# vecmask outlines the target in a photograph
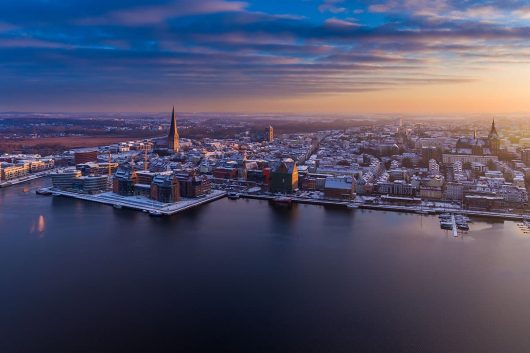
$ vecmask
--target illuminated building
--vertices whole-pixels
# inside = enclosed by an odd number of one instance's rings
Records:
[[[54,188],[62,190],[66,190],[73,189],[75,180],[82,176],[81,171],[72,169],[64,171],[60,173],[52,174],[51,178],[52,180],[52,184]]]
[[[292,159],[288,159],[281,162],[271,173],[271,183],[270,188],[271,192],[276,193],[291,193],[298,189],[298,171],[296,163]]]

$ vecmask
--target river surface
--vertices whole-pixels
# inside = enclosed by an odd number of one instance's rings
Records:
[[[528,352],[530,347],[530,235],[522,232],[514,222],[488,222],[476,219],[467,235],[457,238],[440,229],[437,218],[390,212],[353,210],[296,204],[293,209],[274,208],[264,201],[223,199],[168,218],[153,218],[144,213],[59,197],[36,196],[34,190],[49,181],[39,180],[27,184],[0,190],[0,352],[134,352],[195,351],[266,352]]]

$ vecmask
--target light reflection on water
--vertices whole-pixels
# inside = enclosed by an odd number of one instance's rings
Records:
[[[36,221],[34,221],[31,225],[30,230],[30,234],[35,235],[41,237],[43,236],[45,231],[46,225],[45,217],[43,215],[39,215]]]
[[[157,342],[187,351],[258,351],[263,349],[285,351],[403,351],[460,352],[523,351],[530,346],[530,338],[527,334],[530,317],[530,236],[522,234],[515,222],[492,222],[486,219],[474,219],[470,231],[456,238],[440,228],[438,217],[304,205],[273,207],[267,201],[221,200],[169,217],[153,218],[143,213],[64,198],[45,197],[23,192],[21,186],[0,191],[0,283],[6,283],[0,292],[0,351],[74,351],[100,351],[103,344],[111,351],[168,351],[167,347],[153,346]],[[44,185],[39,181],[31,184],[31,188]]]

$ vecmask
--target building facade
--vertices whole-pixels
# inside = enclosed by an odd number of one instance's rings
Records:
[[[277,167],[272,170],[271,175],[271,181],[270,188],[271,192],[276,193],[292,193],[298,189],[298,171],[297,167],[296,162],[290,160],[286,160],[281,162]]]

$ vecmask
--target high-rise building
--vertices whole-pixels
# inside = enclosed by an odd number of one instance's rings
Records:
[[[175,152],[179,152],[180,150],[179,136],[176,121],[176,119],[175,110],[173,106],[171,121],[171,124],[169,133],[168,138],[168,149]]]

